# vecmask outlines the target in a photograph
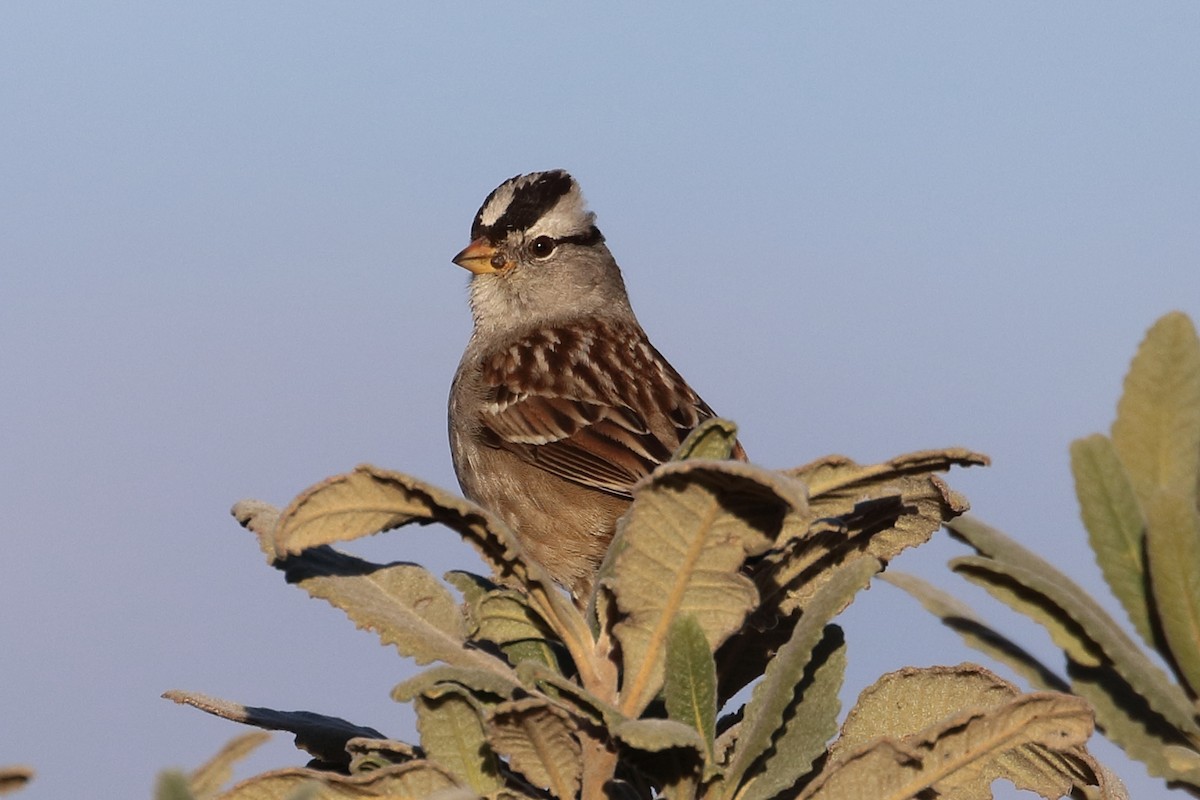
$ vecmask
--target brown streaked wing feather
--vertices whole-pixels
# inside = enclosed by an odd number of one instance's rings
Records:
[[[558,477],[617,496],[631,497],[630,487],[669,457],[698,422],[714,414],[650,344],[638,327],[593,321],[585,325],[535,332],[505,351],[485,360],[483,377],[490,390],[492,405],[482,415],[489,442]],[[647,377],[641,383],[610,379],[629,374]],[[589,370],[605,375],[579,376]],[[534,372],[535,363],[549,367]]]

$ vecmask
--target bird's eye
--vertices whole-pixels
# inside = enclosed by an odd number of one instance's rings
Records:
[[[545,258],[552,254],[556,247],[555,240],[547,236],[539,236],[530,243],[529,249],[532,255],[537,258]]]

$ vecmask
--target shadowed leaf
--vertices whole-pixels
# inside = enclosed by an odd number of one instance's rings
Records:
[[[782,731],[777,731],[768,750],[751,771],[738,794],[738,800],[768,800],[794,788],[826,751],[826,743],[837,733],[840,702],[837,696],[843,681],[846,665],[846,648],[841,629],[833,624],[826,626],[824,639],[819,643],[785,714]]]
[[[742,780],[757,761],[765,756],[773,738],[782,730],[785,716],[794,703],[796,689],[801,683],[813,652],[825,633],[825,626],[853,600],[854,596],[883,567],[877,560],[863,560],[853,561],[836,571],[805,607],[804,611],[789,640],[769,663],[762,680],[754,689],[745,711],[745,720],[724,778],[726,788],[723,796],[733,798]]]
[[[679,614],[693,614],[713,648],[739,627],[757,598],[752,582],[739,572],[748,552],[759,552],[771,542],[767,530],[791,510],[804,505],[802,487],[783,476],[740,462],[695,460],[665,464],[634,489],[635,501],[621,522],[611,574],[602,579],[606,590],[610,589],[623,616],[612,631],[622,647],[625,670],[619,707],[624,715],[636,718],[661,688],[667,631]]]
[[[304,711],[280,711],[259,707],[251,707],[194,693],[172,690],[161,695],[179,704],[188,705],[219,717],[268,730],[282,730],[295,734],[295,745],[318,759],[331,765],[348,766],[349,758],[346,752],[346,741],[355,737],[386,738],[383,734],[371,728],[355,725],[341,718]]]
[[[500,789],[503,785],[499,764],[494,753],[488,745],[482,717],[484,712],[476,700],[463,689],[447,684],[440,684],[414,700],[422,749],[431,761],[444,768],[465,785],[482,795]]]
[[[541,699],[527,698],[503,703],[491,709],[486,722],[487,738],[493,750],[507,759],[510,767],[525,777],[532,785],[549,790],[555,798],[574,798],[579,787],[582,771],[580,762],[581,748],[576,736],[576,724],[566,713]]]
[[[1195,709],[1182,690],[1164,674],[1090,596],[1062,573],[994,528],[972,518],[963,518],[949,525],[950,530],[984,556],[984,560],[955,560],[965,565],[970,577],[990,590],[1011,581],[1024,588],[1018,596],[1011,588],[1002,590],[1017,603],[1037,612],[1031,616],[1037,621],[1051,616],[1059,621],[1059,629],[1075,639],[1061,642],[1081,665],[1096,664],[1100,653],[1135,691],[1144,697],[1154,710],[1188,735],[1200,735],[1200,729],[1195,720]],[[1093,654],[1075,658],[1076,653]]]
[[[802,796],[808,798],[909,798],[923,792],[964,800],[990,798],[992,781],[1006,778],[1020,788],[1036,791],[1049,798],[1064,795],[1083,777],[1092,784],[1098,780],[1083,747],[1093,728],[1088,704],[1076,697],[1054,693],[1020,694],[1010,685],[973,664],[922,670],[909,668],[887,675],[863,692],[847,719],[825,770]]]
[[[675,619],[669,630],[666,645],[666,671],[664,685],[665,704],[669,718],[690,726],[700,734],[709,765],[716,762],[713,748],[716,718],[716,681],[715,666],[709,644],[702,628],[693,616],[686,614]]]

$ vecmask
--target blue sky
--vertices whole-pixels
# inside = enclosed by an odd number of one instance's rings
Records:
[[[866,461],[933,446],[966,445],[991,454],[995,466],[950,476],[981,516],[1007,530],[1093,589],[1100,585],[1078,518],[1066,458],[1070,440],[1110,425],[1124,372],[1144,329],[1172,308],[1200,317],[1200,7],[1192,3],[893,3],[653,7],[621,2],[583,10],[555,4],[89,3],[8,2],[0,13],[0,522],[8,565],[0,585],[0,763],[32,763],[40,777],[22,797],[146,796],[158,768],[198,763],[238,730],[157,698],[164,689],[187,688],[257,705],[331,713],[408,737],[412,718],[386,694],[411,668],[330,609],[283,584],[227,510],[248,495],[283,504],[308,484],[367,460],[454,487],[444,428],[446,390],[470,328],[463,271],[451,265],[481,200],[500,181],[519,172],[563,166],[580,179],[654,342],[719,412],[736,420],[754,460],[783,468],[835,451]],[[848,611],[849,700],[878,674],[905,664],[952,663],[975,658],[892,586],[875,586]],[[438,571],[477,564],[449,533],[425,529],[368,541],[355,551],[377,559],[415,559]],[[938,540],[898,564],[958,589],[941,567],[957,549]],[[1138,798],[1166,795],[1138,766],[1111,758]],[[282,735],[253,765],[256,770],[301,761]],[[1000,616],[1049,660],[1058,663],[1041,632]]]

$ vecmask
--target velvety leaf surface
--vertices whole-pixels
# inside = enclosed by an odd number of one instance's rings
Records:
[[[693,614],[714,648],[739,627],[757,598],[753,583],[739,571],[749,552],[761,551],[770,541],[761,525],[779,521],[789,511],[803,504],[802,487],[779,475],[739,462],[694,460],[663,465],[636,488],[634,503],[622,521],[611,575],[603,579],[623,615],[612,631],[622,647],[625,670],[619,707],[626,716],[637,717],[662,686],[667,633],[673,620],[680,614]]]
[[[672,720],[688,725],[698,732],[703,742],[708,763],[714,763],[713,743],[715,736],[716,712],[716,682],[715,665],[708,641],[699,623],[693,616],[686,614],[676,618],[669,629],[666,646],[666,669],[664,685],[664,695],[668,716]]]
[[[737,800],[769,800],[786,791],[794,788],[826,751],[826,745],[838,730],[839,693],[846,668],[846,647],[841,629],[834,625],[827,625],[823,641],[818,646],[784,716],[783,728],[775,734],[770,748],[758,761],[748,777],[743,782]]]
[[[1146,549],[1150,567],[1151,586],[1163,635],[1180,673],[1194,691],[1200,692],[1200,513],[1197,495],[1200,484],[1200,338],[1187,315],[1178,312],[1165,315],[1148,331],[1129,369],[1112,431],[1113,444],[1127,472],[1148,522]]]
[[[307,796],[316,800],[355,800],[359,798],[412,798],[427,797],[459,788],[459,784],[440,766],[424,761],[416,761],[384,768],[371,772],[348,776],[300,768],[283,769],[264,773],[241,782],[225,793],[219,796],[219,800],[293,800]],[[307,789],[311,794],[300,794]]]
[[[863,692],[844,725],[842,737],[835,743],[826,769],[802,796],[816,798],[854,797],[909,798],[923,791],[963,800],[991,798],[990,784],[1001,777],[1018,786],[1053,798],[1065,794],[1079,778],[1079,765],[1089,763],[1082,747],[1092,732],[1091,714],[1084,700],[1056,693],[1019,694],[1015,688],[974,664],[954,668],[908,669],[889,674]],[[1086,767],[1082,772],[1088,780],[1098,781]],[[1056,757],[1060,752],[1070,755],[1069,760]]]
[[[576,725],[567,714],[543,700],[534,697],[502,703],[490,710],[486,724],[488,741],[495,752],[508,759],[509,766],[533,785],[548,790],[556,798],[574,798],[579,787],[582,771],[580,760],[581,748],[576,735]]]
[[[734,797],[743,778],[757,761],[765,756],[774,738],[782,729],[785,716],[794,703],[796,689],[801,683],[814,649],[823,637],[826,624],[852,601],[854,596],[883,566],[873,559],[854,561],[836,571],[805,607],[804,612],[788,641],[770,662],[762,680],[754,689],[745,710],[745,720],[724,778],[725,784],[723,797]]]
[[[1145,519],[1132,485],[1111,441],[1102,435],[1095,434],[1071,443],[1071,462],[1077,496],[1090,544],[1107,583],[1126,611],[1134,627],[1147,645],[1154,647],[1154,637],[1147,602],[1149,587],[1144,557]]]
[[[487,741],[483,721],[484,711],[473,697],[460,688],[442,683],[414,700],[414,706],[417,713],[417,727],[422,748],[430,760],[443,768],[460,782],[481,795],[500,789],[503,785],[499,764]]]
[[[1033,614],[1034,619],[1051,616],[1060,621],[1057,630],[1070,634],[1076,641],[1065,640],[1062,644],[1074,658],[1076,652],[1093,654],[1075,659],[1084,666],[1097,664],[1100,656],[1159,714],[1190,735],[1200,735],[1200,729],[1195,720],[1195,708],[1181,689],[1168,678],[1090,596],[1062,573],[997,530],[975,519],[963,518],[947,527],[993,563],[962,561],[968,568],[963,574],[979,582],[990,591],[998,587],[1008,602]],[[1020,593],[1014,591],[1013,586],[1026,587]]]

